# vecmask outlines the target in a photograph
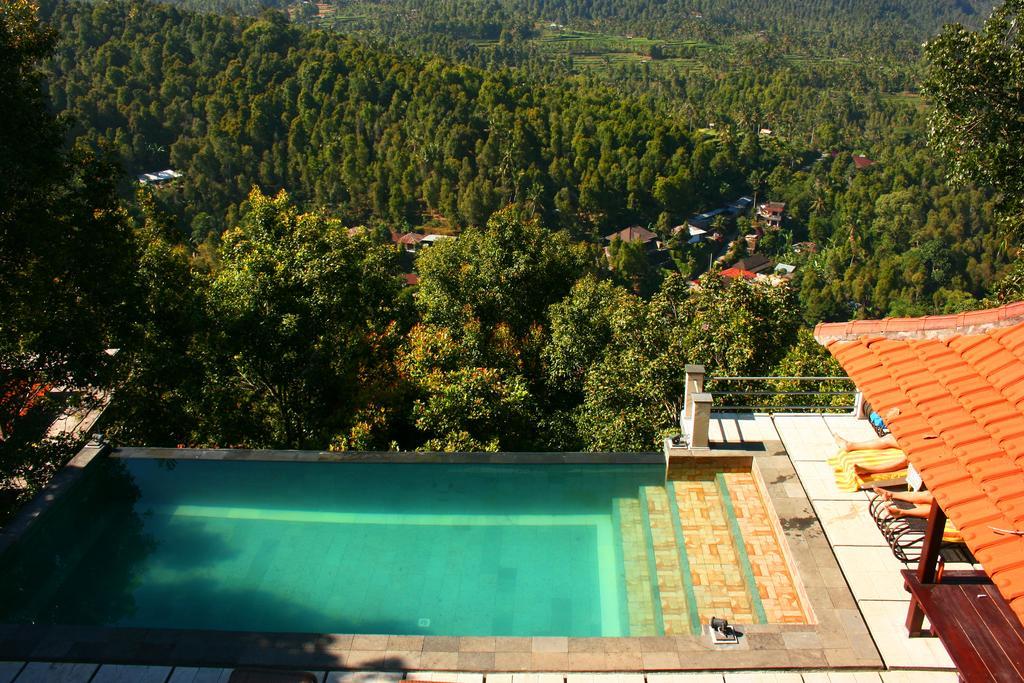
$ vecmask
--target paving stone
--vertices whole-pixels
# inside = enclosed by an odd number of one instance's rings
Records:
[[[513,676],[513,683],[564,683],[564,674],[560,673],[515,673]]]
[[[419,671],[406,674],[405,680],[429,681],[443,683],[483,683],[485,675],[481,673],[463,672],[429,672]],[[490,681],[493,675],[486,675]]]
[[[353,650],[346,653],[343,657],[343,666],[350,668],[373,670],[377,667],[381,666],[386,658],[386,651],[372,650]],[[422,664],[418,668],[424,668]]]
[[[927,671],[887,671],[880,674],[881,678],[884,683],[955,683],[960,680],[956,672]]]
[[[384,635],[355,635],[350,648],[353,650],[361,650],[365,651],[372,650],[378,650],[383,651],[388,649],[388,643],[390,636]]]
[[[785,647],[782,633],[772,633],[756,634],[748,633],[745,639],[748,645],[751,650],[776,650]]]
[[[837,559],[845,574],[856,600],[905,600],[907,595],[900,571],[906,567],[893,556],[890,547],[862,547],[838,546],[834,548]]]
[[[487,673],[485,679],[485,683],[513,683],[513,673]]]
[[[788,650],[788,666],[792,668],[819,668],[827,666],[827,659],[823,649],[794,649]]]
[[[575,673],[566,674],[566,683],[644,683],[645,675],[638,673],[587,673],[583,674]]]
[[[495,668],[504,671],[528,671],[532,666],[532,654],[528,652],[495,652]]]
[[[0,663],[0,683],[11,683],[26,664],[23,662],[13,662],[5,661]]]
[[[496,639],[493,637],[461,637],[459,640],[459,652],[495,652]]]
[[[572,671],[605,671],[609,669],[608,660],[608,654],[601,652],[583,652],[579,653],[569,653],[569,662],[568,669]]]
[[[387,646],[386,650],[393,651],[419,651],[423,649],[424,636],[404,635],[399,636],[393,635],[388,637]],[[347,649],[352,649],[351,642],[344,646]],[[363,648],[367,650],[372,648]]]
[[[98,664],[29,662],[18,677],[18,683],[85,683],[90,680],[98,668]]]
[[[92,680],[92,683],[164,683],[168,678],[171,672],[171,667],[161,666],[107,665],[102,665]]]
[[[801,415],[799,416],[775,416],[773,421],[780,438],[792,460],[823,461],[836,452],[837,447],[831,432],[822,417],[818,415]]]
[[[176,667],[167,683],[227,683],[233,670],[228,668],[186,667]]]
[[[725,674],[724,679],[725,683],[801,683],[801,676],[799,673],[777,672],[769,672],[755,672],[729,673]]]
[[[647,674],[647,683],[723,683],[724,679],[723,674],[711,673],[691,673],[681,672],[679,673],[655,673]]]
[[[568,641],[568,650],[570,654],[575,653],[604,653],[608,651],[606,644],[607,639],[601,638],[570,638]]]
[[[607,658],[609,669],[627,671],[641,669],[643,665],[641,652],[609,652]]]
[[[568,653],[564,652],[533,652],[531,655],[531,661],[530,668],[534,671],[564,671],[569,665]]]
[[[342,672],[331,672],[327,674],[325,683],[396,683],[404,679],[403,673],[391,672],[365,671],[344,671]]]
[[[536,653],[557,652],[564,653],[568,653],[568,639],[564,637],[537,637],[532,639],[532,651]]]
[[[495,652],[532,652],[532,638],[522,637],[495,637]]]
[[[815,672],[802,674],[803,683],[880,683],[881,679],[878,672]]]
[[[379,668],[402,670],[406,671],[420,668],[422,654],[419,650],[409,651],[397,651],[387,650],[384,655],[384,664]]]
[[[495,668],[495,653],[491,652],[468,652],[460,651],[458,654],[457,665],[459,669],[468,670],[488,670]]]
[[[455,637],[439,636],[429,636],[424,638],[422,649],[425,652],[457,652],[459,649],[459,638]]]
[[[428,651],[424,650],[421,654],[420,659],[420,667],[429,670],[437,669],[446,670],[454,670],[458,669],[458,661],[459,653],[455,651]]]
[[[908,638],[905,626],[908,602],[884,601],[865,601],[859,603],[868,627],[885,663],[887,668],[905,668],[912,669],[929,667],[939,669],[954,669],[953,664],[939,639],[930,637]]]
[[[656,670],[665,669],[677,669],[681,666],[678,652],[673,651],[671,652],[646,652],[642,653],[642,660],[644,669],[652,669]]]
[[[858,501],[815,501],[814,506],[821,524],[824,529],[829,541],[833,545],[849,545],[889,547],[871,518],[866,502]]]

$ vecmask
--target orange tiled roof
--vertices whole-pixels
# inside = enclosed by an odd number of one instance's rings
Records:
[[[817,327],[816,338],[827,346],[878,413],[889,418],[886,423],[952,522],[961,530],[965,541],[1017,615],[1024,623],[1024,537],[994,533],[993,528],[1024,531],[1024,303],[960,315],[823,325]]]
[[[864,335],[871,335],[889,338],[941,338],[956,334],[976,334],[993,328],[1009,326],[1024,321],[1024,301],[997,308],[950,315],[927,316],[918,318],[889,318],[881,320],[864,320],[836,323],[819,323],[815,329],[815,337],[822,343],[841,340],[854,340]]]

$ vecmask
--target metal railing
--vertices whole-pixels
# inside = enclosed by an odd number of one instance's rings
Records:
[[[704,391],[713,397],[713,410],[720,411],[809,412],[857,412],[859,393],[848,376],[715,376],[706,378]],[[820,387],[812,390],[776,388],[765,390],[760,388],[768,382],[799,385],[803,383],[816,382]],[[743,397],[778,397],[780,401],[748,401]],[[834,385],[830,386],[824,383],[841,383],[850,385],[851,389],[840,389]],[[813,402],[796,399],[792,400],[788,397],[815,397],[819,401]],[[735,383],[746,383],[745,387],[733,389],[729,385]],[[837,397],[849,397],[848,401],[837,400]]]
[[[862,417],[864,405],[862,396],[848,377],[736,376],[705,377],[705,367],[688,363],[685,368],[685,391],[682,410],[679,417],[681,440],[690,449],[709,448],[709,427],[712,411],[733,412],[742,411],[775,413],[788,412],[830,412],[852,414]],[[710,389],[706,385],[717,386],[731,382],[747,384],[738,388]],[[819,382],[818,388],[811,390],[799,388],[802,382]],[[777,397],[776,401],[755,400],[747,402],[746,397],[770,397]],[[851,389],[842,389],[834,383],[850,383]],[[767,389],[763,388],[766,382],[779,383]],[[796,397],[807,397],[814,400],[803,401]],[[846,401],[839,398],[849,396],[851,400]],[[790,382],[795,388],[786,387]]]

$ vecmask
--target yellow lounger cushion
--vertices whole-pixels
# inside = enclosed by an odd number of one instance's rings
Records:
[[[889,449],[845,451],[841,451],[829,459],[828,463],[832,468],[838,488],[845,492],[854,492],[868,485],[905,477],[907,472],[905,466],[899,469],[888,472],[858,476],[854,470],[854,464],[859,464],[863,466],[878,466],[906,459],[904,452],[896,448]]]

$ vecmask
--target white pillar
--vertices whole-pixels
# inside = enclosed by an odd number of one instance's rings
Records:
[[[685,367],[685,387],[683,420],[689,420],[692,416],[693,405],[692,407],[693,396],[704,391],[705,366],[688,363]]]
[[[709,448],[709,429],[713,396],[708,393],[697,393],[692,395],[692,416],[688,425],[689,445],[690,449],[704,449]]]

